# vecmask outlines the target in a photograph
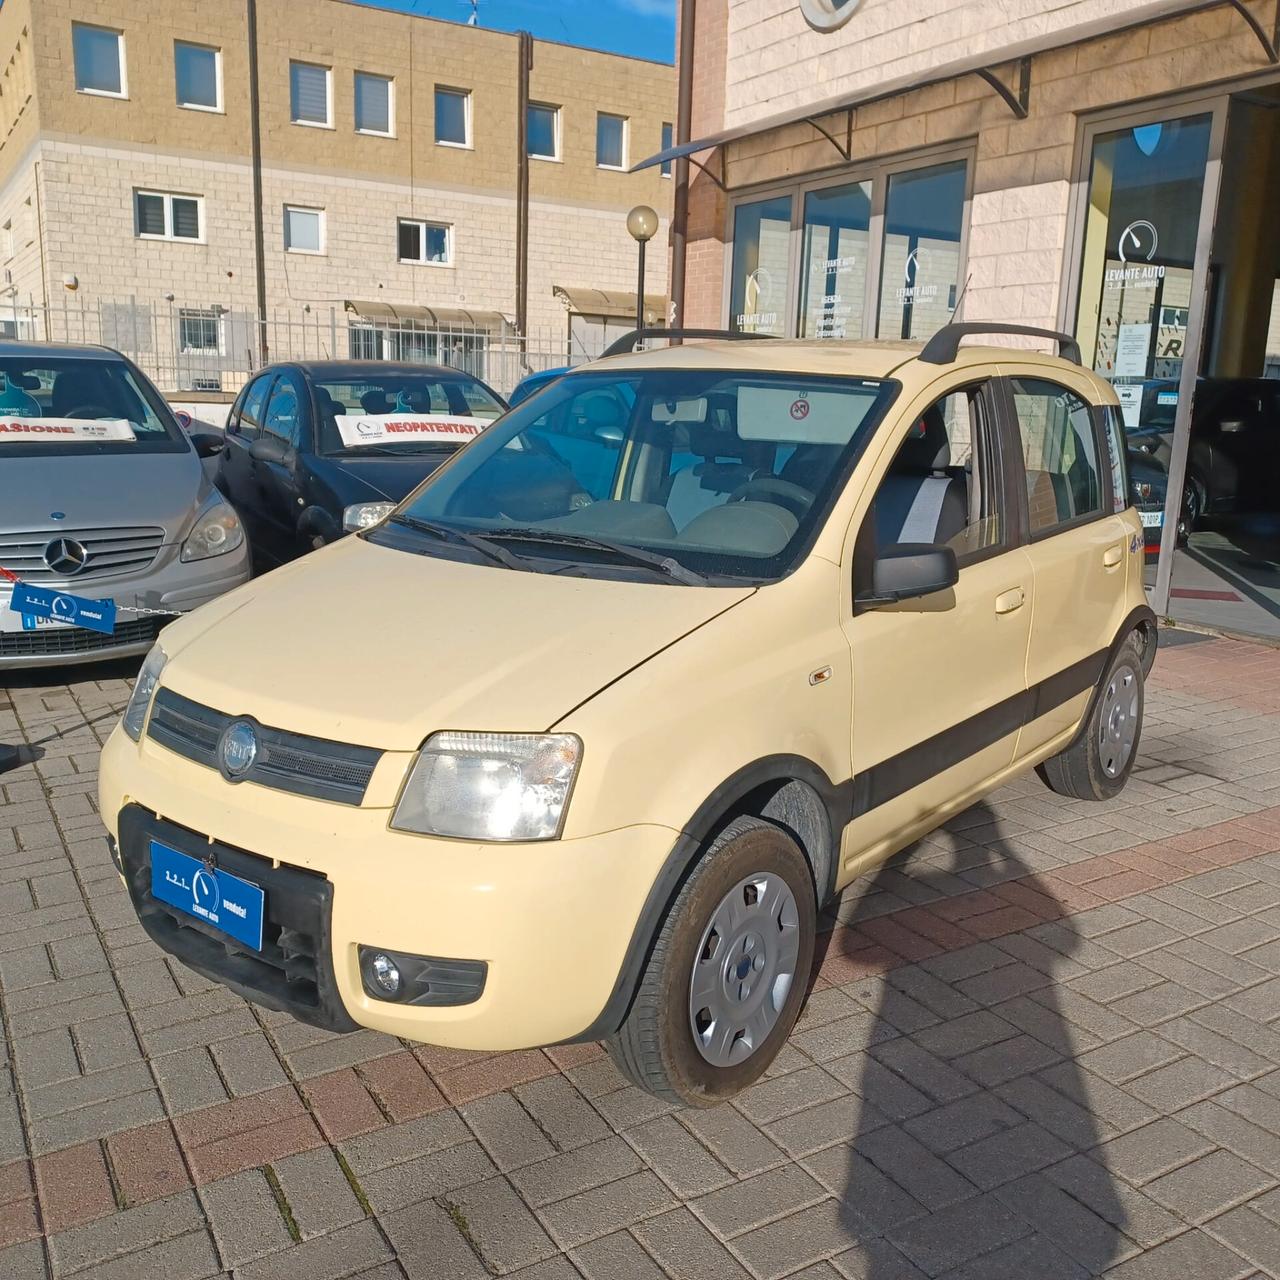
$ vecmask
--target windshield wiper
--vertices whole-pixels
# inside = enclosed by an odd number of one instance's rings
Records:
[[[450,526],[439,524],[402,513],[395,513],[388,518],[388,523],[399,525],[436,537],[443,541],[451,541],[465,545],[479,552],[487,558],[512,570],[529,571],[532,567],[528,561],[496,545],[487,538]]]
[[[656,570],[673,579],[687,585],[707,585],[707,578],[683,565],[677,560],[631,546],[568,531],[517,526],[512,528],[489,529],[488,537],[556,546],[577,547],[603,552],[621,560]]]

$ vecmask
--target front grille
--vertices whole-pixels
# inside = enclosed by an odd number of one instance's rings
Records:
[[[56,529],[22,532],[0,531],[0,564],[26,582],[36,584],[82,582],[146,570],[155,559],[164,541],[165,531],[158,527],[120,527],[122,528]],[[50,571],[43,554],[50,543],[62,539],[78,542],[87,554],[84,567],[71,577]]]
[[[322,875],[287,866],[274,866],[270,860],[246,851],[210,842],[199,834],[160,819],[133,804],[120,813],[120,855],[130,896],[145,931],[163,948],[203,975],[231,987],[250,1000],[288,1013],[309,1024],[340,1032],[356,1029],[338,995],[331,960],[332,884]],[[153,838],[198,860],[213,856],[219,868],[259,886],[264,892],[263,949],[257,952],[151,894],[150,842]]]
[[[254,723],[259,742],[258,758],[243,778],[267,787],[351,805],[361,804],[381,753],[374,749],[286,732]],[[156,693],[147,730],[150,739],[199,765],[217,769],[217,745],[226,727],[242,717],[232,716],[186,698],[165,687]]]
[[[0,633],[0,658],[42,656],[47,657],[70,656],[114,649],[129,645],[140,645],[153,643],[164,622],[149,618],[119,623],[111,635],[71,626],[44,626],[32,631]]]

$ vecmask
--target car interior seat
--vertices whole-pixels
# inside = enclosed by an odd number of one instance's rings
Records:
[[[51,390],[50,405],[50,415],[54,417],[64,417],[71,413],[88,408],[111,411],[117,408],[119,398],[111,382],[98,370],[93,368],[86,362],[86,368],[64,369],[55,376]]]
[[[950,443],[941,410],[937,405],[930,407],[905,440],[877,493],[873,508],[879,546],[901,543],[945,544],[962,532],[968,523],[967,484],[961,475],[950,471]]]
[[[726,503],[733,493],[760,473],[759,459],[752,456],[752,450],[732,428],[707,422],[688,425],[689,451],[701,460],[678,471],[672,478],[666,501],[667,509],[677,528],[683,529],[701,513]]]

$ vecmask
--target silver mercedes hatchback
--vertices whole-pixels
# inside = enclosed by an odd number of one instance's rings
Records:
[[[245,582],[250,575],[249,547],[237,516],[206,477],[196,447],[157,390],[130,361],[108,348],[0,341],[0,571],[0,669],[92,661],[147,652],[164,622]],[[114,603],[115,625],[109,633],[11,608],[15,582]]]

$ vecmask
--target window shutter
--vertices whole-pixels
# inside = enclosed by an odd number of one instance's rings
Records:
[[[390,133],[390,82],[384,78],[356,72],[355,83],[355,124],[357,129],[381,133]]]
[[[136,198],[138,231],[140,235],[164,236],[165,232],[164,200],[160,195],[138,194]]]
[[[328,68],[300,63],[291,63],[291,113],[294,120],[323,124],[329,124],[328,101]]]
[[[117,94],[122,92],[121,59],[121,40],[116,32],[85,26],[73,25],[73,49],[77,88]]]
[[[193,199],[174,197],[172,201],[173,234],[176,238],[199,239],[200,234],[199,219],[199,203]]]

